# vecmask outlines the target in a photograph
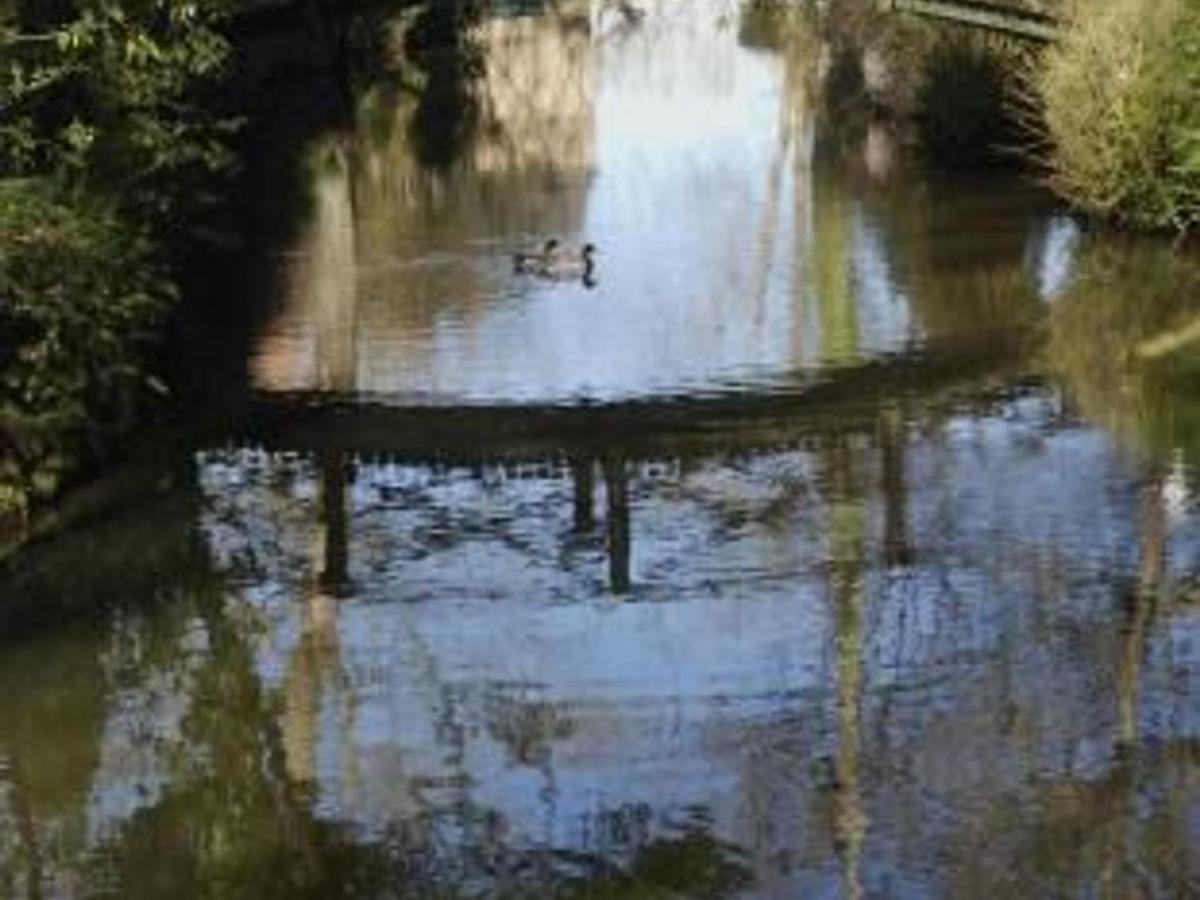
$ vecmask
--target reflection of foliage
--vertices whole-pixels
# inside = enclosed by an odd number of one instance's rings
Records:
[[[23,689],[6,691],[0,718],[0,757],[21,766],[26,799],[34,816],[50,819],[68,815],[77,799],[87,793],[99,755],[98,742],[102,733],[108,690],[102,676],[102,666],[92,646],[99,632],[87,622],[59,628],[50,640],[34,640],[4,650],[0,667],[0,684]],[[27,677],[30,672],[54,672],[54,684]]]
[[[609,876],[597,882],[589,881],[559,892],[558,896],[565,898],[663,898],[684,896],[704,900],[714,900],[731,895],[749,886],[752,880],[749,870],[740,862],[732,849],[715,839],[704,825],[688,825],[679,836],[651,841],[637,852],[627,872]]]
[[[57,536],[55,540],[39,542],[6,560],[0,570],[0,633],[10,639],[61,624],[63,620],[76,616],[97,616],[117,608],[135,607],[144,611],[158,602],[167,602],[175,592],[210,584],[205,552],[194,532],[195,509],[187,492],[177,490],[164,500],[138,501],[138,497],[167,482],[168,474],[154,468],[144,468],[131,472],[126,480],[114,480],[112,496],[119,494],[123,506],[118,512],[108,508],[103,527],[80,527]],[[169,575],[171,591],[163,584]]]
[[[338,826],[315,819],[305,790],[288,778],[277,723],[279,708],[274,696],[264,690],[255,667],[252,627],[237,616],[237,608],[226,603],[222,592],[210,585],[178,600],[204,629],[204,651],[176,652],[170,668],[179,673],[190,666],[185,698],[187,703],[178,737],[161,743],[155,751],[166,767],[169,780],[160,799],[136,811],[108,840],[92,862],[91,883],[121,884],[123,897],[165,896],[182,890],[190,896],[219,898],[330,897],[363,896],[358,879],[371,872],[371,852],[362,849]],[[186,622],[185,610],[176,608],[173,614]]]
[[[750,881],[734,850],[716,840],[703,817],[691,819],[669,836],[653,838],[640,829],[612,855],[514,848],[503,818],[468,801],[441,812],[425,810],[372,838],[358,834],[352,827],[317,817],[307,790],[289,778],[277,726],[278,706],[260,684],[247,633],[217,596],[201,602],[209,642],[205,660],[194,674],[180,742],[168,750],[172,781],[162,799],[134,814],[97,855],[95,878],[121,885],[125,896],[155,896],[185,888],[190,896],[265,898],[412,898],[478,896],[481,887],[492,897],[633,898],[723,898]]]
[[[480,0],[444,0],[424,6],[408,31],[405,41],[405,51],[422,76],[420,95],[412,125],[412,132],[419,160],[426,165],[445,166],[456,160],[471,137],[478,122],[479,110],[472,83],[482,73],[483,59],[472,32],[472,27],[480,18],[483,8]]]
[[[416,780],[408,788],[421,805],[371,835],[316,811],[312,784],[296,781],[282,724],[284,696],[263,684],[257,648],[258,622],[217,577],[174,516],[195,517],[195,507],[185,502],[180,510],[137,510],[121,528],[106,526],[100,537],[77,547],[74,568],[56,554],[43,560],[70,609],[90,603],[106,589],[137,603],[142,612],[120,613],[54,643],[62,652],[44,660],[40,643],[9,655],[0,682],[24,685],[0,711],[0,755],[15,765],[0,773],[0,800],[18,790],[23,826],[15,853],[0,842],[0,892],[10,883],[105,885],[124,897],[301,898],[602,898],[720,898],[747,886],[750,876],[737,850],[714,837],[711,819],[696,811],[680,823],[656,823],[649,807],[615,813],[594,829],[604,833],[595,846],[576,851],[533,845],[497,811],[479,805],[463,790],[444,800],[426,797]],[[571,725],[552,704],[502,706],[500,727],[536,758],[538,735],[564,736]],[[130,558],[124,541],[143,542],[150,550],[146,572],[134,571],[120,591],[109,568],[82,564],[90,550],[113,560]],[[124,798],[132,810],[104,810],[91,839],[83,828],[94,796]],[[26,578],[2,587],[40,597],[40,582]],[[110,764],[127,742],[134,747],[133,767]],[[56,722],[64,715],[72,725],[67,733]],[[35,859],[21,852],[25,845],[36,848]],[[162,535],[161,547],[146,532]]]
[[[1139,350],[1195,323],[1200,313],[1200,259],[1154,242],[1096,241],[1085,244],[1079,256],[1077,277],[1070,290],[1057,301],[1051,320],[1047,350],[1051,369],[1061,374],[1085,415],[1107,428],[1139,450],[1158,453],[1181,445],[1193,453],[1200,450],[1200,408],[1196,407],[1194,391],[1189,388],[1200,374],[1192,344],[1155,359],[1142,359]]]
[[[980,333],[1009,334],[1039,321],[1044,311],[1027,268],[1026,252],[1044,208],[1039,201],[1032,203],[1028,188],[1014,180],[985,193],[968,180],[964,188],[949,175],[936,182],[892,180],[885,189],[872,192],[870,212],[888,223],[892,266],[926,335],[931,339]],[[978,240],[981,233],[987,234],[987,241]]]
[[[815,61],[820,55],[827,63],[823,76],[822,141],[849,153],[861,143],[865,126],[874,118],[884,117],[897,124],[915,120],[928,156],[940,165],[966,168],[997,161],[1001,151],[1009,151],[1018,143],[1014,112],[1015,76],[1026,69],[1020,43],[962,38],[959,33],[906,16],[879,15],[871,3],[832,2],[823,6],[800,5],[784,0],[748,0],[743,4],[738,38],[743,45],[794,55],[798,49]]]
[[[6,790],[15,792],[18,837],[16,854],[5,856],[0,839],[0,896],[14,883],[26,883],[28,896],[68,894],[61,886],[78,882],[79,870],[90,848],[85,807],[107,759],[113,758],[103,744],[114,736],[113,721],[133,721],[144,698],[152,706],[156,692],[129,694],[127,678],[167,673],[178,677],[186,668],[180,644],[188,623],[186,616],[162,615],[172,602],[211,583],[211,573],[188,528],[195,511],[185,494],[177,494],[165,505],[139,506],[97,528],[79,529],[54,542],[38,544],[7,565],[0,581],[0,631],[6,644],[0,650],[0,758],[10,765],[0,767],[0,810]],[[143,748],[153,740],[144,732],[129,732],[127,738]]]
[[[987,812],[988,829],[977,835],[966,832],[954,836],[944,848],[952,878],[946,893],[957,896],[1010,896],[1014,883],[1035,883],[1039,895],[1056,896],[1106,895],[1116,897],[1174,897],[1194,895],[1196,871],[1195,856],[1190,850],[1187,805],[1198,747],[1194,739],[1137,749],[1118,760],[1105,774],[1087,779],[1037,779],[1027,785],[1028,794],[1012,793],[991,798]],[[1015,873],[1010,860],[1022,861]]]
[[[739,20],[738,41],[740,45],[750,48],[777,51],[788,51],[797,40],[807,39],[815,51],[815,24],[809,8],[783,0],[748,0],[742,6]]]
[[[111,693],[103,677],[102,664],[95,651],[96,630],[87,623],[59,630],[51,640],[6,647],[0,658],[0,682],[5,697],[0,702],[0,806],[0,896],[62,896],[86,844],[86,826],[80,805],[87,795],[100,760],[100,743]],[[52,680],[37,676],[52,673]],[[11,825],[12,835],[3,834]]]

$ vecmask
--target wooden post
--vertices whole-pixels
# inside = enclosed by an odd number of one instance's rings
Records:
[[[630,516],[628,494],[628,477],[624,458],[617,456],[605,458],[603,465],[607,499],[607,526],[610,584],[612,591],[617,594],[627,594],[631,586],[630,565],[631,547]]]
[[[595,526],[593,506],[594,480],[594,463],[592,459],[584,457],[572,457],[569,462],[573,485],[573,524],[575,532],[579,534],[591,533]]]

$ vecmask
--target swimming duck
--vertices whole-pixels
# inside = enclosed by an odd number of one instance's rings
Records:
[[[581,278],[587,281],[591,280],[594,272],[596,247],[589,242],[578,249],[564,247],[557,244],[547,255],[541,268],[535,273],[544,278],[559,280],[572,280]]]
[[[518,253],[513,255],[514,271],[519,274],[528,274],[551,280],[572,280],[581,278],[587,283],[593,281],[596,247],[589,242],[578,249],[563,246],[557,239],[551,238],[546,241],[541,251],[533,253]]]
[[[512,255],[514,272],[520,274],[539,274],[554,257],[559,249],[559,243],[557,239],[551,238],[545,242],[541,251],[530,253],[516,253]]]

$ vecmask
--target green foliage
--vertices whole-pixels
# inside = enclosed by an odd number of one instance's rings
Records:
[[[0,487],[0,517],[22,512],[32,502],[55,493],[65,475],[131,424],[149,382],[138,365],[154,338],[174,290],[155,265],[150,243],[136,234],[106,205],[98,201],[64,203],[47,184],[33,181],[0,183]]]
[[[1050,50],[1035,80],[1053,149],[1049,161],[1054,188],[1083,209],[1118,222],[1141,227],[1188,229],[1200,222],[1200,48],[1200,3],[1192,0],[1097,0],[1078,3],[1062,42]]]
[[[32,504],[52,496],[83,467],[100,459],[133,423],[150,379],[143,373],[148,351],[155,345],[175,290],[161,262],[166,248],[217,195],[212,186],[232,167],[231,136],[237,123],[219,112],[218,91],[226,77],[230,48],[219,28],[236,0],[12,0],[0,6],[0,522],[23,518]]]
[[[193,199],[212,173],[232,164],[228,138],[235,122],[213,115],[205,100],[224,75],[230,48],[216,27],[229,12],[224,0],[18,0],[15,22],[0,29],[0,171],[17,176],[56,174],[87,190],[108,193],[136,206],[135,215],[165,222]]]

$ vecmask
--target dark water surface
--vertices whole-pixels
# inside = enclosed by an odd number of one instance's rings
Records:
[[[365,98],[358,132],[318,139],[305,160],[311,203],[292,247],[278,257],[278,297],[246,363],[255,398],[246,418],[148,477],[146,494],[99,523],[34,549],[0,587],[15,617],[0,650],[0,897],[40,897],[1180,897],[1200,894],[1200,559],[1196,464],[1200,443],[1200,260],[1182,250],[1085,234],[1036,190],[1016,181],[922,177],[905,168],[883,125],[845,135],[822,114],[812,56],[751,47],[738,3],[662,2],[637,26],[570,2],[543,16],[500,16],[484,22],[480,123],[456,162],[433,169],[419,161],[408,95],[381,90]],[[514,276],[507,251],[551,233],[601,247],[595,287]]]

